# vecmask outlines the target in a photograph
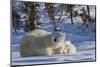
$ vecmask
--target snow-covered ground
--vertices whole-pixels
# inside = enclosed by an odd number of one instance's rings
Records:
[[[12,46],[11,44],[12,48],[12,65],[26,65],[35,64],[39,64],[54,63],[71,62],[87,61],[95,61],[96,57],[95,59],[95,47],[96,49],[95,42],[95,38],[96,40],[95,35],[96,35],[94,31],[92,31],[89,29],[88,29],[84,31],[83,31],[80,29],[78,24],[71,25],[73,24],[67,22],[70,22],[68,21],[63,21],[63,23],[61,23],[61,27],[62,25],[64,29],[64,32],[66,32],[66,40],[70,40],[76,47],[77,48],[77,52],[76,55],[67,55],[51,56],[47,56],[31,57],[24,57],[24,58],[20,56],[20,51],[19,53],[20,47],[20,40],[23,36],[25,33],[23,31],[19,31],[15,34],[16,33],[12,32]],[[45,30],[50,31],[52,30],[52,26],[50,25],[44,25],[43,28]]]

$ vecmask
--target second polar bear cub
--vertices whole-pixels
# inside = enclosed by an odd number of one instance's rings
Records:
[[[65,33],[61,32],[54,33],[48,32],[44,30],[38,29],[37,29],[35,30],[31,32],[30,32],[23,37],[21,41],[20,49],[20,53],[22,57],[35,56],[44,56],[48,55],[61,54],[68,54],[66,53],[70,54],[74,54],[76,51],[74,45],[73,46],[65,45],[69,43],[65,43]]]

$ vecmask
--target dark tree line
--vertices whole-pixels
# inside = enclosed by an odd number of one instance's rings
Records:
[[[84,26],[88,27],[90,23],[91,24],[94,24],[95,26],[96,15],[95,18],[91,18],[90,9],[90,7],[88,5],[86,6],[87,10],[84,9],[86,8],[83,8],[79,11],[81,11],[83,12],[79,14],[78,12],[79,10],[75,11],[72,9],[74,9],[76,5],[73,5],[67,4],[69,5],[63,4],[61,4],[57,5],[59,4],[48,3],[44,3],[45,8],[43,9],[47,12],[48,16],[48,17],[51,21],[52,27],[53,25],[53,30],[56,31],[57,31],[57,27],[59,27],[58,24],[59,23],[61,22],[63,15],[64,15],[70,18],[72,24],[74,24],[74,22],[73,18],[79,16],[81,17],[83,22],[82,25],[83,26]],[[42,24],[41,23],[39,20],[39,15],[38,6],[39,8],[41,4],[39,3],[25,2],[24,2],[21,4],[25,6],[25,7],[23,11],[27,13],[25,14],[28,14],[28,19],[25,24],[24,27],[24,31],[29,32],[27,31],[31,31],[38,28],[37,26]],[[12,25],[16,33],[17,25],[18,27],[18,22],[20,18],[21,15],[20,15],[16,9],[12,8],[12,23],[13,21]],[[59,16],[58,20],[57,18],[58,22],[56,22],[56,20],[55,16]],[[81,5],[77,5],[79,7],[81,7]],[[60,15],[57,14],[60,12]],[[55,6],[56,4],[56,8]],[[66,19],[68,19],[67,17]],[[95,10],[96,12],[96,9]]]
[[[18,21],[20,17],[20,16],[17,11],[16,9],[12,8],[12,25],[16,33],[16,29],[18,29],[18,24],[19,26]]]

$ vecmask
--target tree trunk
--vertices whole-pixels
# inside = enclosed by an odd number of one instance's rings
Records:
[[[35,23],[37,14],[36,8],[37,9],[35,4],[33,3],[29,3],[31,2],[27,3],[29,2],[25,3],[26,6],[28,11],[29,17],[28,16],[29,20],[28,18],[29,22],[27,26],[26,24],[27,28],[27,30],[30,31],[34,30],[35,28],[36,30],[36,21]]]
[[[16,33],[16,27],[14,23],[15,22],[12,23],[15,33]]]
[[[73,21],[72,12],[72,6],[70,4],[70,12],[71,22],[73,25]]]
[[[95,7],[95,24],[96,22],[96,5]]]
[[[92,23],[91,22],[91,20],[90,11],[89,6],[87,4],[87,8],[88,14],[89,15],[88,22]]]
[[[58,24],[61,20],[61,18],[63,13],[63,9],[61,9],[61,14],[58,20]]]
[[[55,21],[55,17],[54,19],[55,13],[55,9],[52,3],[51,5],[50,3],[48,4],[49,3],[45,3],[45,8],[51,21],[53,27],[53,31],[56,31],[57,29],[57,23]]]

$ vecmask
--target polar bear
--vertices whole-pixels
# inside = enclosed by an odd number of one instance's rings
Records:
[[[71,47],[69,45],[67,48],[65,41],[65,33],[61,32],[55,32],[57,33],[53,32],[55,33],[48,32],[44,30],[39,29],[35,29],[37,30],[32,31],[27,34],[21,39],[20,52],[20,53],[22,57],[37,56],[44,56],[58,54],[64,54],[65,52],[65,54],[69,52],[74,53],[74,51],[71,51]]]
[[[65,44],[64,51],[63,49],[64,54],[73,55],[75,55],[77,50],[76,51],[76,47],[74,46],[75,45],[70,42],[72,41],[66,41]]]

